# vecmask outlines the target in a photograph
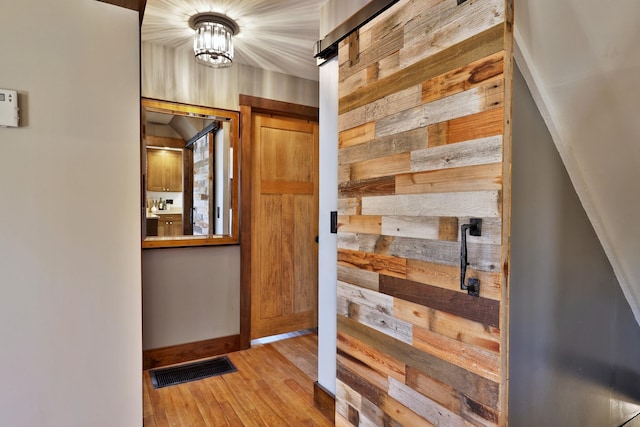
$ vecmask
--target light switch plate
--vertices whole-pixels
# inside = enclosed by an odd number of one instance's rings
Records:
[[[18,96],[15,90],[0,89],[0,127],[18,127],[19,121],[19,117]]]

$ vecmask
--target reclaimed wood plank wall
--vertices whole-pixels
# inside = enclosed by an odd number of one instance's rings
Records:
[[[339,44],[339,92],[338,331],[336,425],[417,426],[507,425],[508,331],[508,267],[509,253],[512,38],[512,0],[402,0]],[[472,297],[460,288],[460,227],[472,217],[483,218],[482,236],[468,238],[469,276],[481,279],[480,297]]]

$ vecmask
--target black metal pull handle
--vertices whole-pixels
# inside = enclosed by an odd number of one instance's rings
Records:
[[[336,211],[331,211],[330,214],[330,233],[335,234],[338,232],[338,212]]]
[[[480,283],[479,279],[471,278],[468,279],[466,285],[465,282],[466,270],[468,265],[467,254],[467,242],[466,244],[467,229],[471,236],[481,236],[481,231],[482,219],[478,218],[471,218],[469,224],[463,224],[461,227],[461,249],[460,260],[461,264],[460,279],[460,286],[462,290],[467,290],[469,295],[478,297],[479,293]]]

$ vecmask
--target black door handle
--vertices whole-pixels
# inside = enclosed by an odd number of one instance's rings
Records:
[[[478,218],[470,218],[470,223],[461,225],[461,248],[460,261],[461,265],[460,278],[460,286],[462,290],[467,290],[469,295],[479,297],[479,293],[480,283],[479,279],[471,278],[468,279],[466,285],[465,282],[466,270],[468,265],[467,256],[467,250],[466,235],[468,229],[471,236],[481,236],[481,231],[482,219]]]
[[[338,230],[338,212],[336,211],[331,211],[330,214],[330,231],[332,234],[336,234]]]

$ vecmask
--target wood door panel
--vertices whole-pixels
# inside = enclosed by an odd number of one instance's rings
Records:
[[[262,128],[260,138],[269,141],[273,141],[273,143],[266,146],[261,146],[261,154],[260,158],[263,165],[267,165],[270,167],[261,169],[261,178],[266,181],[313,182],[314,176],[314,167],[313,144],[312,135],[298,131],[284,130],[269,128]]]
[[[294,241],[296,222],[293,201],[295,196],[288,194],[281,194],[282,205],[282,210],[280,220],[281,252],[279,255],[282,287],[282,292],[280,296],[282,309],[282,316],[291,316],[297,314],[293,309],[293,302],[298,297],[294,293],[294,285],[295,271],[298,267],[296,260],[296,255]],[[271,254],[271,260],[278,256]],[[271,262],[269,260],[264,261]]]
[[[308,215],[308,212],[312,212],[316,205],[315,201],[313,196],[296,196],[294,200],[294,221],[295,225],[294,236],[294,251],[308,256],[296,257],[298,261],[294,272],[295,276],[293,282],[295,298],[293,308],[294,312],[301,312],[314,310],[317,303],[317,283],[316,279],[318,275],[317,252],[317,246],[314,240],[315,235],[310,239],[317,227],[313,222],[318,217]]]
[[[274,262],[276,259],[276,255],[281,253],[282,236],[280,227],[281,223],[280,218],[282,214],[282,204],[280,196],[267,196],[261,198],[260,212],[264,213],[259,217],[262,243],[259,245],[261,262],[259,268],[260,275],[259,279],[262,286],[260,290],[260,304],[255,306],[260,310],[256,313],[259,319],[268,319],[283,315],[281,300],[284,290],[282,284],[282,270],[280,262]]]
[[[291,194],[313,194],[314,190],[314,182],[299,182],[277,181],[262,181],[261,185],[262,189],[262,194],[280,194],[284,193]]]
[[[252,215],[253,232],[252,241],[252,269],[251,293],[252,300],[251,339],[317,326],[317,250],[315,240],[317,234],[318,162],[317,123],[297,119],[279,118],[256,114],[253,120],[254,150],[252,201],[253,210]]]

